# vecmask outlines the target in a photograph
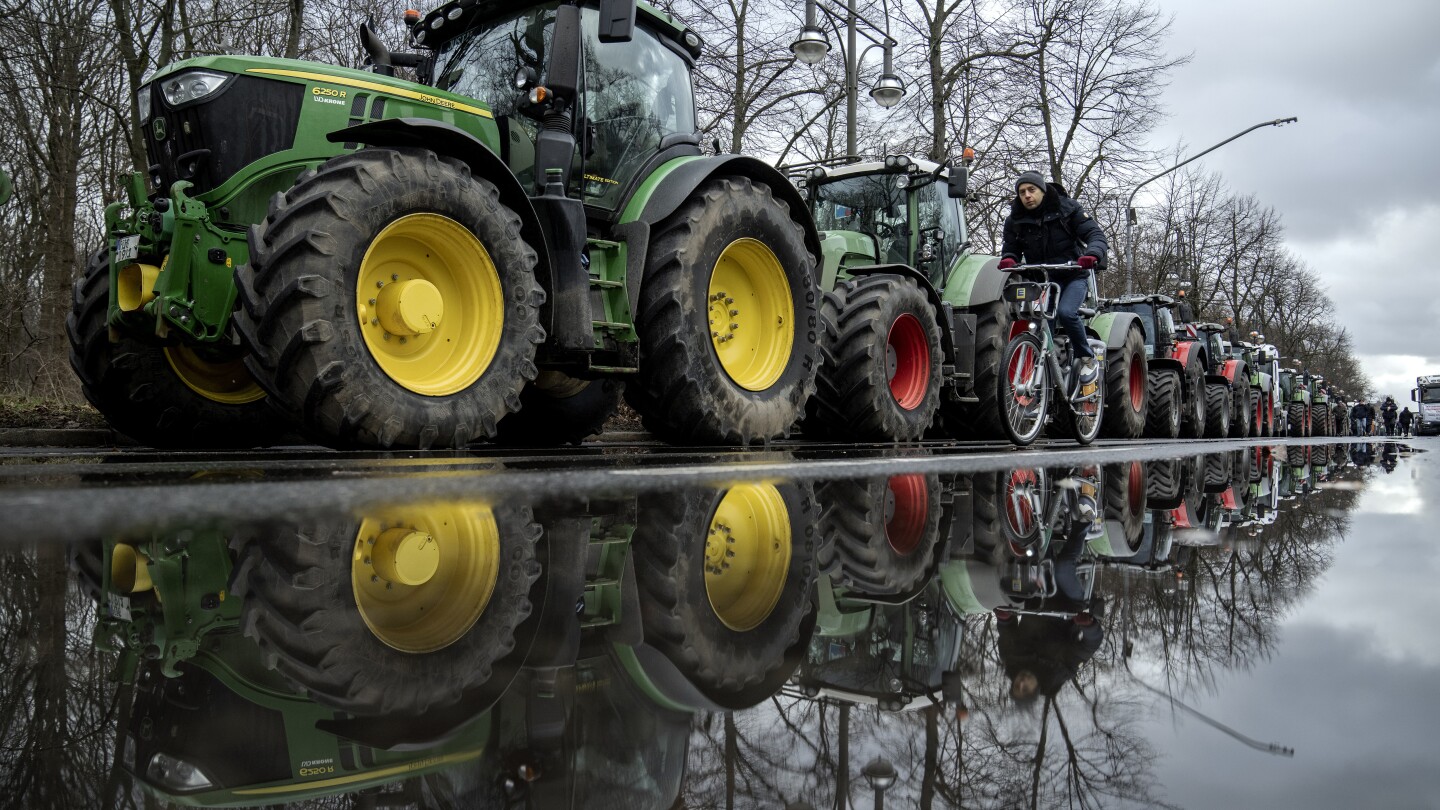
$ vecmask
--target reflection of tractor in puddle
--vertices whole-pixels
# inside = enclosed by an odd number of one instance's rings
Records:
[[[790,677],[813,628],[816,504],[808,485],[749,483],[723,489],[671,492],[611,503],[545,505],[426,504],[380,509],[357,519],[249,527],[243,531],[187,530],[144,538],[110,539],[79,554],[81,576],[100,599],[97,643],[119,653],[118,678],[136,693],[121,724],[121,764],[131,777],[161,797],[190,804],[266,803],[370,789],[429,772],[428,787],[552,808],[572,795],[638,795],[638,786],[651,784],[661,805],[678,795],[691,711],[744,709],[773,694]]]

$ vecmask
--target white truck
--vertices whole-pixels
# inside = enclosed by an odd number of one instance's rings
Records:
[[[1413,429],[1415,435],[1434,434],[1440,433],[1440,375],[1422,375],[1417,378],[1417,387],[1411,391],[1411,399],[1418,403],[1416,419]]]

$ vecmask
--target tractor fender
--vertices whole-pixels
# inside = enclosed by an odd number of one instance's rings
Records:
[[[523,186],[499,156],[475,136],[453,125],[435,120],[415,118],[396,118],[365,123],[331,132],[325,137],[333,143],[361,143],[369,146],[388,147],[420,147],[464,161],[471,169],[472,174],[493,183],[498,188],[500,201],[521,217],[521,236],[538,254],[537,279],[545,290],[548,299],[555,287],[553,264],[538,216]]]
[[[999,257],[972,253],[966,255],[949,271],[945,285],[946,298],[956,307],[971,310],[980,306],[1001,300],[1007,274],[998,269]]]
[[[937,324],[941,327],[942,352],[952,363],[955,356],[954,336],[947,315],[947,308],[941,295],[927,276],[920,271],[907,265],[895,264],[883,264],[846,268],[847,272],[853,277],[881,275],[897,275],[914,281],[924,293],[934,309]]]
[[[821,258],[820,238],[804,198],[785,176],[773,167],[757,159],[741,155],[680,156],[662,164],[638,187],[624,206],[613,231],[617,239],[626,244],[626,285],[631,311],[638,311],[650,230],[675,212],[703,183],[716,176],[740,176],[768,186],[776,198],[788,207],[791,218],[803,229],[806,246],[816,260],[811,274],[818,281]]]
[[[1240,379],[1249,380],[1250,376],[1249,370],[1242,365],[1242,361],[1234,358],[1226,360],[1222,363],[1220,372],[1226,379],[1232,383]]]
[[[1191,354],[1196,351],[1196,341],[1178,341],[1175,348],[1174,354],[1174,358],[1179,364],[1182,369],[1187,366]],[[1202,353],[1201,361],[1203,367],[1203,354]]]
[[[1184,365],[1173,358],[1154,357],[1149,359],[1147,364],[1149,369],[1153,370],[1160,369],[1169,369],[1181,374],[1183,374]]]
[[[1228,388],[1232,387],[1232,380],[1222,374],[1205,374],[1205,380],[1207,384],[1220,384],[1225,386]]]
[[[1091,322],[1097,324],[1106,314],[1114,318],[1110,321],[1106,335],[1096,335],[1105,341],[1107,349],[1119,349],[1123,347],[1132,326],[1139,329],[1144,337],[1144,327],[1138,316],[1129,312],[1111,312],[1103,314]]]

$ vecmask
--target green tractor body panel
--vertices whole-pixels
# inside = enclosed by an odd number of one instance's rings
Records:
[[[873,239],[865,234],[852,231],[825,231],[820,234],[821,239],[822,261],[820,281],[822,289],[833,289],[836,284],[850,277],[849,268],[860,266],[875,265],[878,261],[878,250]]]
[[[492,114],[484,102],[374,73],[295,60],[229,55],[197,57],[166,67],[146,83],[140,128],[153,162],[148,176],[132,184],[127,216],[116,207],[106,212],[112,249],[110,323],[117,328],[167,337],[173,331],[196,343],[217,343],[224,337],[235,302],[233,267],[249,261],[246,227],[265,218],[270,197],[291,187],[301,172],[360,145],[330,142],[329,133],[382,119],[409,118],[438,121],[457,127],[497,154],[502,143]],[[203,96],[172,105],[166,99],[167,90],[193,76],[208,76],[219,84]],[[150,289],[137,289],[122,279],[121,270],[137,262],[159,267]],[[149,300],[139,307],[121,307],[122,290]]]
[[[970,579],[969,569],[964,560],[952,560],[941,564],[938,573],[941,589],[948,603],[959,615],[982,615],[990,612],[990,608],[985,606],[976,596]]]
[[[1003,286],[1003,274],[997,269],[999,257],[967,251],[961,259],[951,270],[945,282],[942,293],[946,302],[958,309],[968,309],[999,301]]]

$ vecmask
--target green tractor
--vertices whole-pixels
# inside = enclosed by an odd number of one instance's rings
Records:
[[[1181,437],[1198,438],[1204,435],[1206,424],[1206,371],[1204,347],[1189,338],[1188,324],[1177,323],[1176,314],[1178,303],[1174,298],[1161,294],[1135,294],[1104,300],[1098,320],[1113,314],[1129,314],[1136,318],[1147,363],[1146,372],[1141,378],[1126,377],[1124,386],[1133,399],[1142,379],[1147,391],[1145,398],[1146,410],[1141,420],[1143,436],[1170,439]]]
[[[134,775],[155,792],[187,804],[258,804],[380,784],[399,774],[492,757],[493,739],[542,708],[544,717],[572,716],[602,670],[650,710],[629,709],[637,716],[746,709],[768,699],[790,678],[814,630],[819,510],[810,485],[766,482],[690,488],[608,500],[490,504],[452,501],[402,504],[342,515],[124,533],[76,546],[73,567],[96,604],[95,645],[116,654],[115,681],[135,687],[136,723],[120,729],[135,736]],[[195,743],[194,736],[228,717],[247,718],[241,730]],[[186,708],[183,722],[146,724],[144,716]],[[558,762],[536,761],[536,770],[560,776]],[[364,751],[337,744],[335,737],[364,742]],[[256,757],[239,756],[262,741],[271,743]],[[404,756],[425,748],[432,757]]]
[[[918,439],[929,431],[946,438],[1006,439],[1000,398],[1001,356],[1013,330],[1009,306],[1000,298],[1007,275],[998,269],[999,258],[973,251],[964,210],[972,151],[967,148],[958,167],[900,155],[887,155],[881,160],[842,163],[828,162],[789,167],[804,187],[822,243],[821,289],[827,291],[821,306],[825,334],[821,375],[804,424],[805,433],[830,438],[886,441]],[[1109,345],[1107,425],[1125,423],[1128,401],[1130,422],[1143,415],[1144,391],[1136,404],[1124,384],[1138,363],[1143,380],[1144,360],[1139,327],[1129,316],[1091,319],[1092,331]]]
[[[1309,374],[1296,368],[1283,368],[1280,372],[1280,386],[1286,414],[1285,422],[1287,435],[1291,437],[1305,437],[1313,435],[1314,429],[1313,393]]]
[[[818,238],[802,198],[776,169],[752,157],[703,155],[696,130],[692,73],[701,38],[665,13],[633,0],[507,5],[454,1],[412,20],[409,53],[391,53],[365,25],[360,32],[374,71],[255,56],[205,56],[164,67],[139,89],[140,127],[151,166],[128,181],[128,200],[106,208],[107,237],[78,283],[68,325],[73,364],[88,398],[118,430],[152,446],[253,446],[271,443],[294,427],[313,440],[342,449],[460,447],[480,438],[542,443],[574,442],[596,429],[624,394],[657,436],[688,442],[750,444],[785,435],[801,413],[818,373]],[[417,82],[394,77],[396,66],[414,69]]]

